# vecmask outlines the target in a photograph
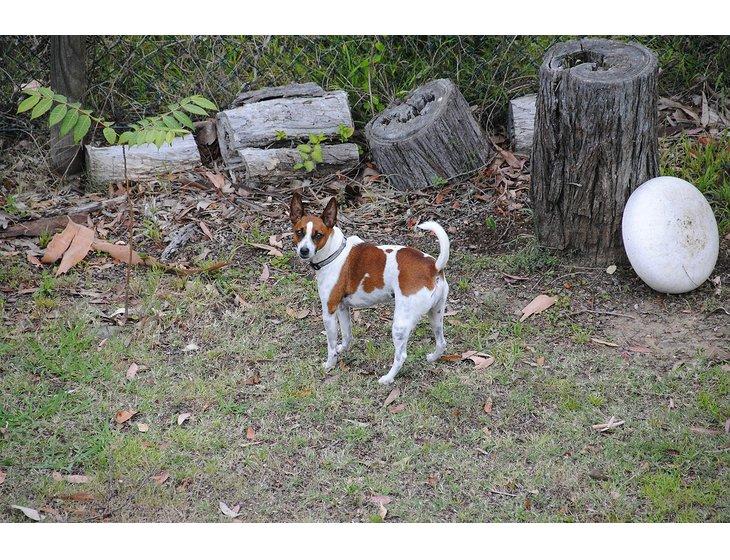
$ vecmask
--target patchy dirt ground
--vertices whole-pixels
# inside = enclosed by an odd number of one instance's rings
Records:
[[[613,275],[602,269],[578,268],[538,247],[529,228],[526,161],[512,167],[501,160],[471,181],[404,195],[389,190],[372,171],[322,184],[296,184],[266,190],[234,184],[210,170],[135,187],[134,247],[158,258],[176,229],[191,223],[196,234],[170,261],[192,268],[227,260],[230,265],[216,272],[186,275],[138,265],[131,278],[131,319],[125,322],[117,310],[124,305],[125,266],[95,252],[58,279],[50,265],[39,269],[26,255],[39,256],[50,236],[0,239],[2,307],[0,358],[0,521],[25,519],[11,504],[34,508],[49,521],[402,521],[728,521],[730,388],[728,332],[730,251],[725,237],[713,281],[689,294],[668,297],[651,291],[622,263]],[[299,188],[316,209],[334,192],[342,196],[341,228],[374,242],[400,242],[433,252],[436,240],[413,232],[414,222],[434,217],[450,231],[453,252],[447,271],[451,289],[446,330],[451,354],[476,350],[495,357],[493,365],[478,370],[471,361],[425,363],[433,342],[425,320],[411,338],[408,361],[396,381],[397,396],[375,382],[391,361],[390,307],[359,311],[354,318],[355,347],[329,376],[320,369],[326,348],[312,274],[289,251],[285,210],[292,188]],[[37,185],[36,161],[22,157],[23,145],[9,156],[14,163],[5,177],[5,209],[27,219],[118,196],[121,191],[78,194],[78,183]],[[88,221],[100,239],[126,240],[127,218],[124,203],[91,212]],[[557,296],[556,304],[521,323],[518,312],[539,293]],[[603,433],[592,427],[614,418],[615,427]],[[276,245],[268,252],[251,244]]]

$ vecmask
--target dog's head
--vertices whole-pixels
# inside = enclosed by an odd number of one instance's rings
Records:
[[[295,250],[302,260],[308,261],[312,259],[314,255],[326,245],[335,227],[337,216],[337,204],[335,196],[330,199],[321,216],[316,216],[306,213],[300,194],[295,192],[290,205],[290,218],[293,226]]]

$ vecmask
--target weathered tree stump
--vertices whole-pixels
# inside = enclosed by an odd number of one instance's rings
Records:
[[[534,128],[536,101],[536,94],[530,94],[518,98],[512,99],[509,104],[507,128],[511,146],[516,153],[531,154],[534,132]]]
[[[64,95],[71,101],[83,102],[87,87],[85,41],[85,36],[51,36],[51,62],[50,83],[51,87],[56,93]],[[51,165],[54,171],[64,175],[78,173],[81,169],[83,158],[83,150],[81,145],[74,143],[70,134],[59,137],[60,125],[55,125],[51,128],[50,143],[50,157]]]
[[[411,189],[433,184],[440,178],[447,179],[478,169],[487,163],[491,150],[484,134],[471,112],[468,104],[456,86],[449,79],[439,79],[427,83],[411,92],[405,101],[390,107],[367,124],[365,132],[374,160],[381,172],[387,175],[389,182],[398,189]]]
[[[633,190],[658,174],[657,89],[658,60],[655,54],[643,46],[602,39],[585,39],[556,44],[546,54],[541,68],[533,144],[531,193],[538,239],[542,245],[574,252],[579,261],[594,265],[625,261],[620,229],[624,206]]]

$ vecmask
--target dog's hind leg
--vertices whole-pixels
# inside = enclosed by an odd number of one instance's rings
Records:
[[[345,352],[349,349],[352,339],[351,323],[350,308],[341,303],[337,310],[337,317],[340,327],[342,338],[341,344],[338,344],[336,350],[338,354]]]
[[[449,291],[448,285],[444,279],[444,286],[442,290],[442,296],[429,311],[429,317],[435,340],[436,347],[434,352],[427,354],[426,358],[428,362],[434,362],[442,356],[446,347],[446,341],[444,335],[444,330],[443,323],[446,304]]]
[[[413,329],[420,318],[421,314],[414,314],[406,312],[400,311],[397,304],[392,329],[392,334],[395,352],[393,365],[387,374],[379,378],[378,382],[385,385],[392,383],[395,377],[400,370],[406,360],[407,354],[406,350],[409,337]]]

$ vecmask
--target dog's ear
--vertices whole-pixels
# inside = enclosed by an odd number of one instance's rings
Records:
[[[299,221],[304,215],[304,208],[301,196],[297,191],[293,196],[290,205],[290,219],[293,224]]]
[[[337,217],[337,204],[336,197],[332,197],[329,201],[324,210],[321,217],[325,225],[330,228],[334,227],[336,223]]]

